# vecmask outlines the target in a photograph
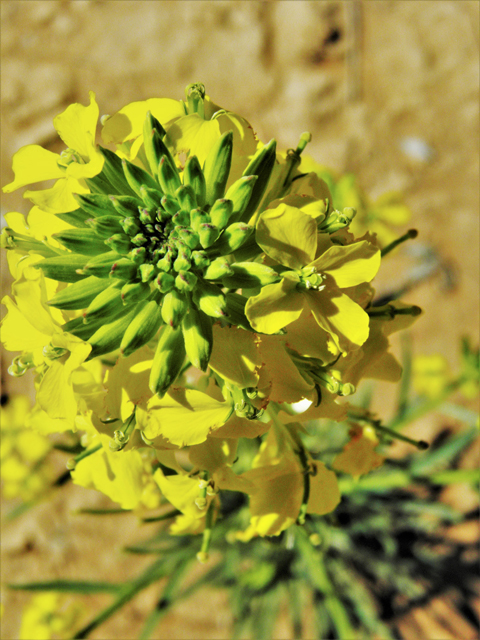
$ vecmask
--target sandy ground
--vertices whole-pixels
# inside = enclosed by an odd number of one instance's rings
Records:
[[[281,147],[294,146],[302,130],[314,133],[309,152],[320,162],[340,171],[354,171],[371,197],[392,189],[402,191],[412,211],[412,225],[421,232],[416,247],[385,261],[377,286],[380,293],[404,282],[420,264],[426,250],[434,252],[445,267],[414,290],[406,299],[426,310],[412,332],[415,350],[424,353],[443,352],[454,367],[457,361],[459,335],[467,334],[478,341],[479,313],[479,138],[478,133],[479,45],[479,2],[462,0],[421,2],[383,0],[378,2],[242,1],[130,2],[132,1],[1,1],[2,35],[1,184],[11,181],[11,156],[20,146],[35,142],[57,151],[58,145],[51,119],[72,101],[86,102],[90,88],[95,91],[103,113],[112,113],[128,102],[155,96],[180,98],[187,83],[202,80],[214,101],[247,117],[262,140],[276,137]],[[41,505],[19,520],[4,527],[2,538],[2,579],[108,576],[111,581],[136,572],[142,563],[121,555],[119,548],[139,535],[135,519],[127,515],[98,526],[97,520],[71,515],[77,507],[104,505],[102,496],[71,486],[49,504]],[[227,638],[230,619],[224,594],[203,595],[191,603],[183,604],[160,625],[157,638]],[[156,593],[153,589],[91,637],[133,639]],[[18,638],[19,606],[27,597],[3,591],[6,609],[1,632],[2,640]],[[29,211],[20,194],[2,195],[2,211]],[[414,435],[433,433],[439,421],[433,415],[415,425]],[[4,393],[20,392],[26,384],[2,375]],[[420,155],[404,151],[407,138],[420,140]],[[438,628],[426,626],[421,637],[439,639]],[[420,637],[412,628],[407,625],[404,637]],[[285,623],[278,631],[280,637],[291,637]],[[88,602],[93,608],[107,600],[92,597]],[[9,276],[2,274],[5,289]],[[1,368],[4,375],[9,355]]]

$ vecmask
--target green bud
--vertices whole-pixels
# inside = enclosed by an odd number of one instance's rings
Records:
[[[163,208],[170,216],[174,216],[179,210],[179,206],[177,200],[173,196],[166,194],[168,195],[163,196],[161,200],[161,204]]]
[[[111,184],[116,194],[121,194],[130,196],[134,196],[135,192],[128,183],[124,175],[122,164],[122,159],[113,152],[98,145],[98,149],[104,158],[104,163],[102,172]]]
[[[155,221],[155,215],[154,215],[146,208],[144,208],[139,210],[139,219],[142,224],[153,224]]]
[[[205,212],[198,208],[190,210],[190,226],[194,231],[198,231],[200,225],[202,224],[211,222],[209,214]]]
[[[82,316],[75,318],[61,326],[64,332],[68,332],[76,336],[85,341],[88,341],[91,336],[105,323],[103,318],[99,318],[86,324],[83,321],[83,314]]]
[[[161,160],[159,165],[158,176],[161,188],[165,194],[175,197],[176,191],[181,185],[180,178],[177,169],[173,167],[164,156]]]
[[[230,171],[232,158],[233,144],[233,131],[227,131],[215,142],[206,159],[203,170],[206,186],[206,204],[212,206],[216,199],[223,198]]]
[[[112,267],[122,256],[114,250],[91,258],[85,266],[84,265],[83,273],[87,275],[93,275],[102,278],[107,277],[110,273]]]
[[[156,274],[156,270],[154,266],[154,265],[147,263],[145,264],[140,265],[139,269],[142,281],[142,282],[147,283],[154,278]]]
[[[150,374],[149,383],[150,390],[161,397],[165,394],[169,387],[174,383],[182,368],[186,354],[182,329],[169,326],[165,326],[161,331]]]
[[[127,258],[122,258],[113,264],[108,276],[112,277],[119,278],[123,280],[133,280],[137,275],[138,269],[137,265]],[[140,268],[141,269],[144,265],[141,265]]]
[[[205,249],[211,246],[218,238],[220,232],[218,228],[214,225],[210,223],[205,223],[200,225],[197,232],[199,237],[200,245]]]
[[[247,298],[237,293],[228,293],[225,295],[226,301],[226,308],[229,321],[233,324],[247,330],[252,330],[244,311]]]
[[[257,176],[251,175],[249,176],[243,177],[233,183],[226,193],[225,198],[231,200],[233,204],[233,212],[231,216],[231,221],[234,222],[240,220],[246,210],[252,195],[256,183],[258,179]]]
[[[110,237],[111,235],[122,231],[121,219],[116,215],[110,215],[94,218],[90,218],[88,221],[89,226],[91,226],[99,236],[106,238]]]
[[[191,363],[196,367],[204,371],[206,370],[210,357],[213,344],[212,319],[200,310],[194,307],[190,307],[182,322],[182,329],[185,345],[187,355]]]
[[[110,199],[115,210],[120,216],[125,217],[138,217],[139,213],[139,208],[143,203],[136,198],[128,196],[110,196],[109,199]]]
[[[205,176],[206,192],[205,204],[211,205],[224,195],[232,162],[233,140],[233,131],[226,131],[215,143],[211,149],[206,159],[203,169],[203,175]]]
[[[171,218],[172,224],[176,227],[182,226],[185,227],[189,227],[190,223],[190,214],[183,211],[177,211],[177,213],[173,215],[172,220]]]
[[[187,250],[180,250],[173,264],[173,267],[176,272],[179,272],[183,270],[188,271],[191,267],[191,253]]]
[[[128,254],[128,256],[135,264],[140,265],[144,263],[147,256],[147,253],[145,247],[135,247],[137,248],[131,250]]]
[[[117,281],[96,296],[88,306],[84,314],[84,322],[87,323],[93,320],[104,318],[113,317],[122,310],[123,306],[121,294],[121,290],[119,288]]]
[[[193,290],[197,282],[197,277],[192,272],[181,270],[175,279],[175,285],[178,290],[182,292],[188,292]]]
[[[197,208],[197,204],[194,191],[191,185],[182,185],[176,190],[175,196],[182,210],[188,213],[193,209]]]
[[[157,332],[162,322],[162,319],[159,302],[153,299],[145,303],[139,303],[142,305],[128,326],[121,341],[120,349],[123,356],[128,356],[151,340]]]
[[[122,301],[124,305],[129,305],[133,303],[137,303],[143,300],[150,295],[151,291],[150,287],[147,283],[143,282],[133,282],[124,284],[121,290],[121,295]]]
[[[80,228],[88,228],[88,221],[91,220],[91,216],[85,211],[79,208],[79,209],[66,213],[55,214],[56,217],[62,220],[75,227]]]
[[[174,287],[175,283],[175,278],[171,274],[164,272],[160,272],[154,283],[161,293],[167,293]]]
[[[197,205],[200,209],[204,207],[206,199],[206,187],[205,178],[201,168],[197,156],[190,156],[185,165],[183,177],[184,184],[192,186],[196,199]]]
[[[207,255],[205,251],[193,251],[192,256],[193,262],[196,268],[200,269],[204,269],[208,267],[210,263],[210,260]]]
[[[41,268],[45,277],[62,282],[73,283],[83,279],[85,276],[84,270],[87,259],[85,255],[67,254],[69,255],[48,258],[34,265],[35,268]]]
[[[156,266],[161,270],[166,272],[170,271],[172,264],[173,258],[171,249],[169,249],[166,254],[165,256],[158,260],[157,264]]]
[[[276,159],[276,141],[272,140],[257,152],[243,173],[244,176],[256,175],[258,178],[253,188],[251,196],[248,203],[243,212],[239,217],[239,221],[248,222],[262,200],[271,176]]]
[[[137,312],[139,305],[125,307],[123,313],[119,314],[115,320],[106,324],[103,321],[100,327],[88,338],[88,342],[92,345],[92,350],[87,359],[90,360],[96,357],[113,351],[119,348],[124,334]]]
[[[132,247],[131,241],[126,235],[122,233],[118,233],[105,240],[105,244],[109,247],[114,251],[120,254],[128,254]]]
[[[226,254],[232,253],[241,247],[248,239],[254,231],[254,227],[247,225],[242,222],[236,222],[227,227],[219,239],[212,248],[215,253]]]
[[[202,119],[205,117],[204,110],[205,86],[201,83],[194,83],[187,86],[185,91],[187,99],[187,109],[189,114],[197,113]]]
[[[144,186],[153,189],[158,189],[158,184],[150,175],[141,168],[129,162],[125,159],[122,159],[122,165],[124,174],[127,181],[132,190],[140,197],[142,198],[141,186]]]
[[[198,246],[199,242],[199,236],[196,232],[189,228],[182,228],[178,230],[178,236],[189,248],[193,250]]]
[[[225,296],[219,286],[203,281],[199,281],[196,286],[193,292],[192,298],[199,309],[211,317],[218,318],[225,317],[227,313]]]
[[[131,240],[132,244],[136,245],[137,246],[142,246],[147,244],[148,240],[146,236],[142,233],[137,233]]]
[[[140,189],[140,194],[143,201],[146,207],[151,210],[155,210],[161,207],[161,200],[163,195],[160,191],[155,189],[151,189],[142,185]]]
[[[158,172],[158,168],[162,157],[166,157],[170,163],[174,166],[174,161],[168,149],[163,141],[165,135],[165,131],[163,127],[157,119],[153,117],[151,113],[147,112],[143,128],[144,138],[144,147],[146,156],[151,169],[152,175],[156,176]]]
[[[91,216],[96,217],[100,217],[108,215],[118,215],[118,214],[109,195],[88,194],[76,195],[74,193],[74,198],[79,202],[81,209],[86,212]]]
[[[206,269],[203,276],[205,279],[212,280],[216,280],[235,274],[229,262],[222,256],[211,261],[210,265]]]
[[[173,289],[166,293],[163,299],[161,311],[162,318],[165,323],[172,327],[178,327],[188,309],[188,304],[186,296],[175,289]]]
[[[210,211],[210,216],[211,222],[215,225],[220,229],[222,229],[226,227],[229,221],[232,216],[233,210],[233,203],[231,200],[223,199],[219,199],[214,203],[212,208]]]
[[[277,282],[280,278],[276,271],[269,267],[260,263],[252,262],[243,262],[241,263],[232,263],[231,268],[233,273],[222,278],[222,283],[225,287],[233,289],[244,288],[251,288],[262,287]]]
[[[67,229],[61,232],[53,234],[52,237],[55,239],[68,249],[75,253],[79,253],[85,255],[96,255],[106,250],[106,246],[102,238],[98,236],[95,230],[85,229]]]
[[[141,228],[139,223],[136,218],[137,217],[129,216],[122,219],[120,223],[125,233],[129,236],[133,236],[140,232]]]
[[[93,301],[95,297],[105,289],[105,280],[91,276],[72,284],[61,291],[54,295],[52,299],[48,301],[48,304],[60,309],[73,310],[77,310],[86,308]]]

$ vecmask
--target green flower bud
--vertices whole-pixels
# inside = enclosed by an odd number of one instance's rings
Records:
[[[200,225],[197,231],[199,237],[200,245],[205,249],[209,247],[214,244],[218,237],[220,232],[218,228],[214,225],[210,223],[205,223]]]
[[[170,291],[174,287],[175,283],[175,277],[168,273],[161,272],[155,280],[155,284],[161,293],[166,293]]]
[[[233,203],[231,200],[223,199],[219,199],[214,203],[212,208],[210,212],[210,216],[211,222],[215,225],[220,229],[222,229],[226,227],[229,221],[232,216],[233,210]]]
[[[85,255],[96,255],[106,250],[106,246],[102,238],[97,234],[95,230],[83,229],[67,229],[63,231],[52,235],[52,237],[74,253],[79,253]]]
[[[224,196],[226,186],[231,166],[233,146],[233,131],[227,131],[215,143],[207,156],[203,170],[206,186],[206,204],[211,205],[218,199]]]
[[[175,280],[175,285],[178,290],[182,292],[188,292],[193,290],[197,282],[197,278],[194,274],[189,271],[180,271]]]
[[[175,197],[176,191],[181,185],[180,178],[178,172],[164,156],[161,160],[159,165],[158,176],[159,182],[163,192],[171,197]]]
[[[132,248],[132,244],[130,240],[126,235],[122,233],[118,233],[105,240],[105,244],[109,247],[114,251],[120,254],[127,254]]]
[[[165,323],[172,327],[178,327],[188,309],[188,303],[185,295],[174,288],[163,297],[161,312],[162,318]]]
[[[198,160],[196,156],[190,156],[185,165],[183,178],[184,182],[184,185],[188,185],[192,186],[196,199],[197,205],[200,209],[204,207],[206,200],[206,185],[205,178]]]

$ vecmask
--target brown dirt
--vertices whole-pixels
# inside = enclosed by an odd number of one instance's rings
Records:
[[[182,97],[186,83],[202,80],[216,102],[247,117],[263,140],[276,137],[281,147],[294,147],[301,131],[310,130],[314,135],[309,151],[318,161],[341,171],[354,171],[372,197],[391,189],[401,190],[413,213],[412,225],[420,230],[419,248],[433,248],[454,278],[449,287],[439,272],[413,291],[408,299],[426,310],[412,332],[415,349],[424,353],[441,352],[456,366],[459,336],[466,333],[478,341],[479,313],[479,139],[478,132],[479,44],[479,2],[462,0],[419,2],[385,0],[381,2],[233,1],[57,1],[4,0],[0,3],[2,68],[1,85],[1,184],[11,181],[11,156],[21,145],[33,143],[58,148],[51,119],[73,101],[86,103],[89,89],[95,91],[103,113],[112,113],[128,102],[155,96]],[[122,557],[116,549],[137,535],[136,519],[127,515],[99,527],[97,521],[70,515],[79,506],[102,504],[102,496],[71,486],[49,504],[39,506],[21,519],[4,527],[2,580],[67,577],[119,579],[136,571],[141,562]],[[161,623],[156,638],[227,638],[230,620],[224,594],[204,595],[182,605]],[[156,593],[149,592],[91,637],[133,639]],[[420,263],[411,250],[386,261],[377,285],[380,292],[401,281]],[[3,591],[6,610],[0,636],[5,640],[18,638],[19,605],[27,599],[24,595]],[[413,637],[436,638],[439,632],[420,612],[414,624],[406,620],[405,637]],[[421,138],[433,150],[430,160],[408,157],[400,148],[405,137]],[[2,195],[2,212],[29,210],[20,194]],[[436,417],[430,417],[416,425],[416,435],[435,429]],[[21,391],[24,383],[2,376],[5,392]],[[278,637],[291,637],[287,622],[278,631]],[[90,598],[92,609],[106,599]]]

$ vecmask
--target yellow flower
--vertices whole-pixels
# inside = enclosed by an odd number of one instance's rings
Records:
[[[440,354],[434,354],[430,355],[419,355],[414,358],[412,368],[414,388],[419,395],[426,396],[427,398],[434,399],[442,395],[442,394],[452,378],[452,373],[449,364],[445,357]]]
[[[28,145],[22,148],[14,155],[13,162],[14,180],[3,188],[4,192],[9,193],[23,186],[47,180],[56,180],[54,186],[48,189],[24,192],[24,197],[29,199],[43,210],[52,213],[62,213],[72,211],[78,208],[78,204],[73,195],[90,192],[83,180],[96,176],[102,170],[104,159],[95,147],[95,134],[99,111],[94,92],[90,92],[90,105],[86,107],[78,103],[70,105],[65,111],[54,119],[54,125],[59,135],[69,148],[61,154],[56,154],[37,145]]]
[[[22,620],[19,636],[19,640],[59,640],[66,639],[71,637],[83,614],[83,607],[77,603],[69,602],[68,598],[57,593],[41,593],[33,597],[23,611]]]
[[[350,474],[354,477],[357,478],[377,468],[382,465],[384,461],[384,457],[378,454],[375,450],[379,443],[379,441],[373,428],[369,426],[363,427],[359,426],[351,431],[351,439],[345,446],[342,452],[335,457],[332,465],[335,470]]]
[[[105,120],[101,136],[106,144],[113,142],[121,146],[119,151],[131,160],[137,157],[143,143],[143,128],[146,115],[148,111],[163,125],[167,133],[165,142],[176,157],[183,153],[191,156],[196,155],[202,167],[209,152],[217,140],[224,132],[233,130],[234,158],[229,184],[238,178],[257,148],[257,141],[251,126],[241,117],[218,106],[206,95],[203,85],[198,84],[187,87],[187,102],[165,99],[152,99],[131,103],[112,116]]]
[[[51,448],[52,444],[47,438],[26,427],[26,423],[30,410],[31,402],[27,396],[18,395],[9,399],[6,405],[1,407],[0,412],[1,441],[0,448],[0,475],[2,482],[2,492],[5,498],[10,499],[18,496],[27,502],[34,500],[42,496],[54,477],[53,469],[43,462]]]
[[[304,473],[297,455],[278,436],[276,431],[271,429],[252,465],[252,469],[241,475],[253,484],[254,488],[250,496],[250,510],[251,514],[250,525],[247,530],[236,537],[246,542],[256,535],[265,536],[278,535],[297,520],[304,495]],[[318,461],[311,461],[310,476],[310,493],[306,512],[323,515],[332,511],[341,500],[335,473],[327,469],[323,463]]]
[[[246,315],[255,330],[269,334],[276,333],[299,318],[306,307],[310,309],[320,327],[330,334],[337,347],[343,352],[360,347],[367,340],[369,329],[369,319],[365,311],[342,290],[370,281],[375,275],[380,265],[380,251],[367,240],[345,246],[333,245],[328,234],[318,234],[315,219],[298,209],[282,203],[277,208],[264,212],[259,219],[256,236],[257,242],[271,259],[286,268],[280,272],[281,282],[264,286],[259,294],[250,298],[246,305]]]
[[[152,495],[151,467],[148,461],[139,451],[131,449],[127,451],[113,451],[110,446],[111,437],[102,434],[90,441],[90,448],[92,448],[100,441],[102,446],[99,450],[79,461],[71,473],[73,482],[78,485],[100,491],[119,504],[124,509],[134,509],[146,503],[149,508],[158,506],[160,498],[158,491]]]

